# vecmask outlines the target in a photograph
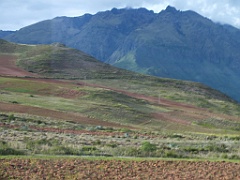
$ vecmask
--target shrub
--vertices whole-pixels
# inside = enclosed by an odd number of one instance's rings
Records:
[[[177,153],[175,152],[177,151],[170,150],[166,151],[165,150],[164,157],[173,158],[179,158],[182,156],[180,155]]]
[[[103,143],[99,140],[97,140],[93,142],[93,145],[101,145]]]
[[[116,148],[117,146],[117,144],[113,143],[109,143],[111,144],[107,144],[105,145],[112,148]]]
[[[0,155],[22,155],[26,154],[22,151],[14,149],[9,147],[7,143],[4,141],[0,141]]]
[[[225,152],[229,152],[229,150],[228,150],[226,145],[224,144],[218,144],[220,145],[215,144],[211,144],[207,146],[206,149],[206,150],[211,151],[220,152],[224,153]]]
[[[140,156],[141,152],[138,148],[131,147],[127,149],[125,153],[127,153],[124,155],[129,156]]]
[[[229,156],[229,159],[239,160],[240,158],[240,156],[239,156],[235,154],[231,154],[233,155]]]
[[[0,155],[23,155],[26,154],[22,151],[13,149],[13,148],[8,147],[6,148],[0,148]]]
[[[148,152],[152,152],[157,150],[157,148],[156,144],[151,144],[150,142],[146,141],[147,142],[143,142],[141,148],[142,151]]]
[[[51,150],[50,151],[51,154],[64,155],[80,155],[82,154],[81,151],[78,150],[73,148],[62,146],[56,146]]]
[[[82,146],[82,151],[96,151],[98,149],[96,147],[92,146],[84,146],[83,148]]]
[[[8,119],[9,121],[14,120],[16,119],[14,115],[15,114],[12,114],[8,116]]]

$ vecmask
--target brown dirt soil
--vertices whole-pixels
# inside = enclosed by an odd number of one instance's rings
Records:
[[[112,179],[121,180],[143,180],[147,179],[152,180],[166,180],[174,179],[178,180],[183,179],[191,180],[200,179],[208,180],[212,179],[223,180],[236,180],[240,179],[240,163],[222,162],[215,162],[203,161],[199,162],[185,161],[143,161],[125,160],[127,161],[119,160],[98,160],[76,159],[36,159],[0,159],[0,179],[4,180],[7,179],[19,179],[23,180],[41,179],[62,180],[66,179],[87,180],[108,180]]]
[[[126,126],[115,123],[113,123],[96,119],[85,117],[80,114],[76,113],[63,112],[46,109],[35,107],[22,105],[16,104],[4,103],[0,102],[0,111],[9,112],[13,112],[29,114],[46,117],[50,117],[55,119],[70,120],[81,123],[85,124],[98,125],[110,127],[128,128],[132,128],[130,126]]]
[[[0,55],[0,75],[5,76],[15,76],[22,77],[27,76],[36,77],[37,75],[26,71],[16,66],[16,58],[15,56],[7,55]]]

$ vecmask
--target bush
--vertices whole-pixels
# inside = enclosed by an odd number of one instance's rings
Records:
[[[130,148],[129,148],[126,150],[126,154],[124,155],[129,156],[136,156],[136,157],[140,156],[141,152],[139,149],[132,147]]]
[[[82,153],[80,151],[73,148],[62,146],[57,146],[53,148],[50,152],[51,154],[64,155],[81,155]]]
[[[82,151],[96,151],[98,149],[96,147],[92,146],[84,146],[83,148],[82,146]]]
[[[109,143],[111,144],[107,144],[105,145],[112,148],[116,148],[118,145],[114,143]]]
[[[226,145],[224,144],[218,144],[220,145],[215,144],[211,144],[207,146],[206,149],[206,150],[214,152],[223,152],[221,153],[229,152],[229,150],[228,150]]]
[[[176,151],[170,150],[169,151],[165,151],[164,156],[164,157],[173,158],[181,158],[181,154],[180,156],[177,152],[176,154]]]
[[[22,155],[26,154],[22,151],[16,150],[12,148],[9,147],[5,141],[0,141],[0,155]]]
[[[15,114],[12,114],[8,116],[8,119],[9,121],[14,120],[16,119],[14,115]]]
[[[156,144],[151,144],[151,143],[147,141],[148,142],[143,142],[141,148],[142,151],[148,152],[152,152],[157,150],[157,148]]]
[[[235,154],[232,155],[228,158],[230,159],[239,160],[240,158],[240,156],[239,156]]]
[[[0,155],[23,155],[26,154],[22,151],[13,149],[14,148],[7,147],[5,148],[0,148]]]

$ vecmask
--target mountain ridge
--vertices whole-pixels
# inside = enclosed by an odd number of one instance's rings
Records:
[[[87,53],[104,62],[126,69],[156,76],[200,82],[219,90],[240,101],[238,94],[240,73],[237,71],[240,67],[240,53],[237,47],[240,47],[240,30],[231,26],[217,24],[193,11],[180,11],[173,7],[169,6],[158,14],[143,8],[137,9],[118,9],[114,8],[109,11],[100,12],[93,15],[88,14],[78,17],[71,18],[65,17],[59,17],[41,22],[35,24],[21,29],[13,34],[4,37],[4,39],[20,43],[41,44],[50,44],[54,42],[60,42],[66,44],[67,46],[79,49]]]

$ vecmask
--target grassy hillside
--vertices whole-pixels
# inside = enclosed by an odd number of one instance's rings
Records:
[[[6,76],[0,73],[0,154],[31,154],[86,155],[127,156],[138,156],[206,158],[211,157],[234,159],[239,159],[239,140],[240,132],[239,105],[224,94],[198,83],[158,78],[134,73],[109,66],[98,61],[82,52],[68,48],[60,44],[34,46],[13,44],[2,41],[0,47],[1,51],[0,60],[3,69],[8,59],[12,61],[14,56],[17,65],[27,71],[34,72],[34,76],[16,77]],[[8,64],[9,72],[19,70],[14,68],[15,64]]]
[[[92,57],[78,50],[68,48],[61,44],[57,43],[50,45],[41,45],[37,46],[33,45],[17,45],[13,43],[8,43],[7,41],[1,40],[0,43],[0,52],[5,54],[8,53],[15,55],[17,58],[16,62],[18,66],[27,71],[39,74],[45,77],[61,78],[72,79],[76,78],[79,79],[105,78],[114,78],[118,76],[127,76],[133,74],[127,71],[112,67],[109,65],[102,63],[98,61]]]

